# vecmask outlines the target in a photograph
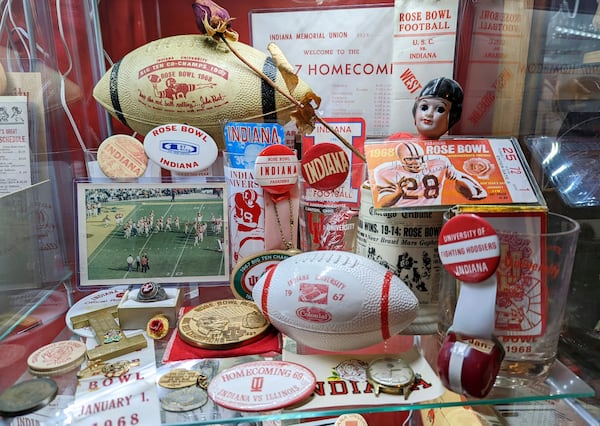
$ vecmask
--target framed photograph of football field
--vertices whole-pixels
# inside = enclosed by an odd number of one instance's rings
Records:
[[[227,206],[224,182],[174,183],[151,183],[77,182],[76,186],[77,202],[78,258],[79,287],[141,284],[150,281],[166,284],[193,283],[219,283],[228,282],[229,271]]]

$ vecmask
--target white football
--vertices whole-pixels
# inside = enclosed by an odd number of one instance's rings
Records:
[[[223,126],[226,121],[276,121],[285,125],[289,120],[289,115],[295,108],[291,101],[276,91],[230,51],[225,44],[205,35],[180,35],[158,39],[133,50],[111,67],[95,86],[93,96],[108,112],[134,131],[144,135],[157,126],[170,123],[188,124],[200,128],[211,136],[220,148],[224,148],[223,135]],[[250,63],[265,74],[279,87],[289,94],[285,81],[272,58],[259,50],[240,42],[230,42],[234,49]],[[311,91],[306,83],[300,79],[290,95],[299,101]]]
[[[418,300],[409,288],[393,273],[375,261],[350,252],[325,250],[302,253],[285,259],[265,272],[252,289],[253,299],[267,319],[282,333],[303,344],[313,348],[328,351],[339,351],[359,349],[379,343],[400,332],[416,318],[418,307]]]

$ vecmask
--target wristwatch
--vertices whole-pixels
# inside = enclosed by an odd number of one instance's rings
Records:
[[[406,401],[411,392],[416,379],[416,375],[408,363],[401,358],[393,357],[384,357],[372,360],[368,365],[366,373],[367,381],[373,386],[376,397],[381,392],[393,394],[403,394]]]

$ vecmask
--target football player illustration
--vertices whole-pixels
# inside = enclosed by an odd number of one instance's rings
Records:
[[[199,83],[193,84],[177,82],[176,78],[170,77],[165,80],[165,85],[163,89],[159,88],[158,84],[162,79],[154,74],[148,77],[153,86],[154,92],[157,98],[164,98],[174,100],[187,98],[188,93],[200,90],[206,88],[212,88],[217,85],[214,83]]]
[[[396,147],[396,160],[379,165],[374,171],[375,183],[377,189],[378,206],[383,207],[412,206],[424,206],[438,204],[446,178],[455,182],[456,188],[467,200],[475,200],[487,197],[487,192],[475,179],[454,167],[448,158],[443,155],[426,155],[422,146],[415,140],[415,136],[407,133],[398,133],[390,136],[389,140],[413,139],[400,142]],[[449,78],[439,77],[428,82],[417,97],[412,110],[415,126],[421,139],[437,140],[459,121],[462,113],[463,90],[457,82]]]
[[[260,224],[263,209],[259,203],[259,195],[256,190],[247,188],[242,192],[235,193],[232,205],[233,212],[232,217],[235,226],[231,244],[232,245],[233,261],[236,262],[242,258],[256,252],[264,249],[264,229]]]
[[[424,206],[438,204],[446,179],[455,181],[457,190],[468,200],[484,199],[488,193],[475,179],[455,168],[445,155],[425,155],[423,148],[416,141],[403,141],[396,146],[396,155],[398,160],[384,163],[375,168],[374,173],[378,204],[382,207],[413,206]]]

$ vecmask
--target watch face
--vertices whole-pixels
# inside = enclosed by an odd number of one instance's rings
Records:
[[[410,384],[414,379],[414,373],[410,366],[403,360],[399,358],[382,358],[372,361],[369,365],[368,370],[368,374],[371,379],[382,386],[390,386],[395,387]]]

